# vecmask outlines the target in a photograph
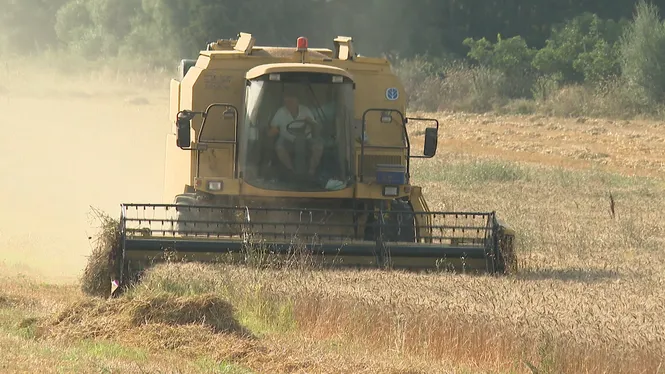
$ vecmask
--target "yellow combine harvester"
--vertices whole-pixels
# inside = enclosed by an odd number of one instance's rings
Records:
[[[467,269],[493,273],[506,271],[513,262],[513,232],[499,222],[494,212],[430,212],[420,187],[411,184],[410,159],[435,157],[439,127],[437,119],[405,118],[406,103],[402,85],[387,60],[357,55],[351,37],[334,38],[334,50],[308,48],[307,38],[298,38],[295,47],[258,47],[252,34],[241,33],[237,39],[213,42],[194,60],[182,60],[179,78],[171,81],[171,109],[172,133],[167,136],[165,204],[123,204],[120,223],[122,243],[112,255],[112,290],[128,282],[130,275],[163,258],[166,251],[180,260],[213,261],[229,257],[242,259],[249,246],[259,247],[277,256],[291,254],[294,248],[305,249],[324,265],[418,269]],[[413,155],[406,126],[418,121],[432,124],[425,129],[423,155]]]

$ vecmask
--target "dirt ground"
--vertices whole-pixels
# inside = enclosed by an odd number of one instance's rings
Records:
[[[414,116],[433,117],[440,121],[442,135],[439,141],[439,153],[454,153],[489,159],[520,162],[576,170],[594,169],[616,172],[624,175],[665,178],[665,122],[649,120],[612,120],[580,117],[574,118],[547,117],[538,115],[518,116],[487,114],[482,115],[459,113],[418,113]],[[418,151],[422,146],[422,140],[415,138],[414,142]],[[422,126],[421,122],[413,123]]]
[[[0,271],[4,277],[25,274],[44,282],[65,284],[55,292],[46,286],[36,292],[52,310],[69,303],[74,282],[84,269],[97,222],[91,214],[91,206],[117,217],[122,202],[161,202],[165,138],[170,126],[168,119],[168,80],[150,82],[119,77],[93,76],[76,80],[26,70],[17,72],[0,72],[0,121],[5,131],[0,140],[0,210]],[[633,176],[651,177],[661,185],[665,179],[665,123],[658,121],[601,120],[586,118],[550,118],[539,116],[508,116],[447,113],[412,113],[413,116],[435,116],[442,123],[437,160],[418,162],[417,167],[437,169],[448,159],[463,157],[549,166],[572,170],[598,169]],[[568,266],[583,259],[592,248],[606,254],[581,265],[599,269],[617,264],[612,258],[617,252],[609,252],[603,245],[625,245],[629,250],[622,261],[628,264],[630,255],[635,264],[647,264],[649,259],[663,257],[647,253],[643,248],[656,248],[663,239],[663,225],[656,220],[657,212],[644,212],[650,205],[645,199],[632,215],[653,219],[653,227],[642,222],[622,227],[623,233],[604,221],[598,224],[601,214],[593,210],[605,197],[598,197],[603,191],[589,191],[579,188],[574,206],[561,199],[567,193],[561,184],[550,194],[541,193],[544,184],[523,185],[524,201],[511,185],[493,185],[494,195],[486,199],[476,194],[485,186],[471,186],[465,191],[439,191],[437,181],[427,181],[425,192],[433,208],[458,198],[464,204],[501,204],[511,220],[548,233],[529,232],[529,243],[540,246],[530,261],[558,261],[551,268]],[[577,285],[579,305],[584,305],[589,288],[605,295],[615,280],[609,276],[596,286]],[[13,335],[10,340],[0,338],[0,346],[13,347],[17,360],[23,360],[36,348],[20,339],[21,346],[14,344]],[[545,282],[534,276],[520,284],[528,290],[540,286],[552,289],[570,281],[564,278]],[[596,224],[606,237],[589,238],[581,219]],[[662,266],[655,265],[647,284],[651,287],[662,283]],[[625,278],[621,291],[643,297],[633,287],[633,278]],[[662,191],[630,192],[640,199],[662,196]],[[654,305],[642,320],[644,327],[661,309]],[[536,207],[539,203],[552,205],[555,219],[550,221],[545,208]],[[523,296],[510,280],[505,283],[506,295],[511,292]],[[647,294],[638,284],[634,286],[645,292],[643,300],[656,301],[662,293]],[[27,286],[15,282],[13,297],[22,293]],[[404,295],[416,295],[407,278]],[[422,148],[422,138],[412,139],[414,150]],[[575,303],[565,318],[580,312]],[[66,359],[49,356],[45,359],[61,362]],[[537,318],[547,318],[538,310],[533,310]],[[559,255],[550,255],[560,249],[570,251]],[[649,233],[660,242],[640,236]],[[554,245],[555,239],[568,240],[563,244]],[[354,289],[353,278],[343,277]],[[550,290],[554,301],[561,293]],[[615,301],[616,295],[609,295],[605,300]],[[505,319],[509,320],[516,315],[509,312]],[[534,305],[524,300],[525,309]],[[474,305],[481,312],[482,301]],[[358,362],[365,358],[357,351]],[[154,361],[162,360],[163,351]],[[465,287],[452,287],[456,292]],[[572,219],[564,228],[565,219]],[[571,332],[577,323],[570,323]]]

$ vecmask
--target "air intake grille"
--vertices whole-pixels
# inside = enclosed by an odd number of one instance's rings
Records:
[[[374,180],[376,177],[377,168],[376,165],[385,164],[402,165],[402,156],[382,155],[364,155],[364,162],[361,162],[361,157],[359,154],[357,162],[359,171],[362,164],[362,173],[365,181],[370,180]]]

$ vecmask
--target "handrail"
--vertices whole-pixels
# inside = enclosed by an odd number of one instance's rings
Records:
[[[405,117],[401,111],[397,109],[379,108],[369,108],[363,112],[362,120],[361,139],[361,153],[359,169],[359,175],[361,184],[364,180],[363,168],[364,164],[365,148],[384,149],[406,149],[407,151],[406,163],[407,161],[406,180],[408,184],[410,180],[410,142],[408,136]],[[406,147],[390,146],[377,146],[365,145],[366,119],[367,114],[372,111],[389,112],[397,112],[401,119],[404,140],[406,144]]]
[[[238,178],[238,154],[239,150],[237,145],[238,141],[238,124],[239,112],[236,106],[229,103],[213,103],[207,107],[203,114],[203,119],[197,139],[197,144],[233,144],[235,149],[234,166],[233,174],[235,178]],[[202,140],[201,138],[203,134],[206,122],[210,109],[216,106],[223,106],[234,110],[234,125],[235,129],[234,134],[234,140],[231,141],[227,140],[222,141],[208,140]],[[200,177],[200,154],[203,149],[197,149],[197,154],[196,177]]]

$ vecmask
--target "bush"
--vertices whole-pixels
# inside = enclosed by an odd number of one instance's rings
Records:
[[[547,100],[557,93],[561,87],[561,83],[563,79],[562,73],[557,73],[537,77],[532,88],[532,92],[533,98],[537,101],[541,102]]]
[[[410,110],[443,110],[477,112],[498,111],[504,113],[528,114],[537,112],[560,116],[585,116],[622,118],[661,115],[665,107],[658,102],[665,98],[665,24],[659,20],[657,8],[642,1],[637,5],[637,14],[632,24],[627,21],[603,20],[594,14],[586,13],[554,28],[544,48],[537,50],[530,48],[520,36],[504,39],[499,34],[495,44],[484,38],[478,39],[466,38],[463,43],[470,49],[466,56],[477,65],[471,66],[462,60],[444,66],[423,58],[400,61],[398,72],[408,90]]]
[[[584,13],[561,25],[555,26],[544,47],[537,52],[533,59],[533,65],[540,73],[545,75],[560,74],[565,83],[579,83],[586,82],[593,83],[613,77],[620,73],[618,43],[625,27],[625,21],[616,22],[612,20],[604,20],[592,13]]]
[[[657,7],[644,1],[640,0],[636,8],[636,15],[632,24],[627,28],[627,32],[621,40],[620,51],[620,58],[622,73],[628,83],[643,91],[648,99],[655,102],[661,102],[665,97],[665,25],[660,20]]]
[[[531,66],[536,50],[529,48],[524,40],[519,36],[505,39],[499,34],[497,37],[497,42],[493,44],[484,38],[477,40],[470,38],[464,39],[463,44],[471,49],[467,56],[478,63],[482,66],[489,68],[498,73],[503,77],[504,81],[498,87],[501,95],[510,98],[518,98],[529,97],[532,83],[533,71]]]
[[[539,111],[549,115],[569,117],[584,116],[618,118],[627,119],[642,115],[658,115],[661,107],[650,105],[634,87],[629,85],[622,78],[618,78],[594,85],[584,84],[569,84],[557,89],[544,99],[538,101]]]
[[[397,59],[393,65],[394,72],[399,76],[401,80],[407,95],[407,100],[409,107],[418,110],[429,110],[434,111],[438,110],[441,99],[443,87],[441,79],[444,75],[445,68],[442,62],[437,63],[432,59],[425,56],[416,56],[411,59]]]
[[[101,54],[108,56],[117,56],[122,45],[127,45],[127,36],[133,29],[135,21],[143,15],[140,0],[115,1],[107,0],[70,0],[56,12],[54,29],[58,38],[66,47],[70,51],[87,58],[94,59]]]
[[[505,92],[509,86],[508,80],[503,72],[485,66],[471,67],[461,61],[433,62],[421,56],[413,59],[398,60],[395,64],[395,71],[403,83],[407,96],[409,110],[436,111],[444,110],[457,111],[486,112],[497,108],[506,103]]]

